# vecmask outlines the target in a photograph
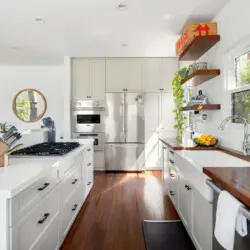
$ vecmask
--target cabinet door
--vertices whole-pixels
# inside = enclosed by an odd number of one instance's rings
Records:
[[[187,182],[182,174],[183,173],[179,173],[179,182],[178,189],[179,195],[178,204],[179,212],[183,222],[187,228],[191,229],[191,215],[192,197],[192,189],[188,190],[187,186],[191,188],[190,184]]]
[[[72,63],[72,98],[75,99],[87,99],[89,95],[90,97],[91,95],[90,82],[90,60],[86,59],[74,59]]]
[[[138,93],[143,92],[142,81],[142,60],[140,59],[122,59],[123,71],[122,69],[123,74],[122,76],[124,80],[124,88],[128,91],[126,92],[130,92]]]
[[[213,220],[212,215],[212,211],[213,209],[212,204],[208,203],[204,198],[198,191],[194,189],[193,192],[193,197],[192,216],[193,220],[192,227],[192,234],[197,245],[203,250],[212,250],[212,222]]]
[[[91,97],[94,99],[105,99],[105,59],[92,59],[90,62],[90,79]]]
[[[124,77],[123,70],[123,60],[119,59],[107,59],[106,62],[106,92],[123,92],[124,86],[124,82],[123,75]]]
[[[159,127],[162,132],[163,130],[166,136],[167,134],[167,137],[169,132],[169,138],[170,136],[175,137],[172,135],[176,133],[176,130],[173,128],[175,123],[174,119],[174,115],[173,111],[175,107],[174,100],[172,93],[162,93],[160,97],[160,109],[159,114],[160,112],[159,119]]]
[[[164,92],[172,92],[172,81],[174,77],[175,72],[178,71],[178,59],[176,58],[165,58],[163,59],[162,60],[162,73],[161,88],[162,88]]]
[[[162,65],[162,59],[158,58],[147,58],[149,59],[144,59],[143,64],[143,84],[144,90],[147,94],[148,93],[160,92],[161,85]]]

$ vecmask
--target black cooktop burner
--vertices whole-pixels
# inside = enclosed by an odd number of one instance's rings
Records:
[[[18,156],[62,156],[66,154],[80,146],[81,145],[77,142],[68,142],[62,143],[64,142],[60,142],[56,143],[44,143],[38,144],[28,147],[12,152],[11,155]]]

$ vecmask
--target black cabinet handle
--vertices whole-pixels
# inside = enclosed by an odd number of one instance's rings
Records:
[[[43,224],[47,219],[50,215],[50,213],[45,213],[42,219],[38,221],[38,224]]]
[[[76,184],[78,180],[79,179],[75,179],[72,183],[72,184]]]
[[[171,175],[169,176],[174,178],[176,176],[173,174],[169,174]]]
[[[88,163],[87,166],[90,166],[91,164],[92,163]]]
[[[78,206],[76,203],[72,209],[72,211],[76,211],[76,210]]]
[[[174,152],[170,150],[169,153],[174,154]]]
[[[86,150],[89,152],[92,150],[90,149]]]
[[[88,182],[87,186],[88,186],[93,182]]]
[[[173,196],[175,195],[173,191],[170,191],[170,195]]]
[[[43,187],[38,188],[38,191],[42,191],[47,188],[50,184],[51,183],[45,183],[44,182]]]
[[[174,161],[170,160],[168,161],[173,164],[174,164]]]

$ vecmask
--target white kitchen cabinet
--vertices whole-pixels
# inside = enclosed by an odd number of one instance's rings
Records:
[[[163,58],[162,61],[162,72],[161,77],[162,75],[161,82],[161,87],[163,90],[163,92],[172,92],[172,81],[174,77],[175,72],[179,70],[178,58],[174,58],[174,57],[172,58]]]
[[[212,224],[213,220],[212,215],[212,211],[213,209],[212,204],[208,203],[200,193],[195,189],[193,189],[193,195],[192,216],[193,220],[192,227],[192,235],[196,243],[199,247],[200,249],[205,250],[212,250],[212,231],[213,233]]]
[[[176,58],[146,58],[143,62],[143,85],[146,93],[151,93],[156,92],[167,93],[165,92],[171,93],[172,91],[172,81],[174,77],[174,73],[179,70],[178,69],[178,59]]]
[[[105,59],[86,59],[80,58],[78,59],[73,59],[72,66],[72,98],[75,99],[104,99],[105,95]]]
[[[192,188],[183,175],[183,173],[179,173],[178,190],[179,194],[178,195],[178,208],[179,214],[185,226],[190,229],[191,227],[192,219],[191,215],[192,209]]]
[[[161,92],[162,85],[161,87],[162,80],[162,59],[160,58],[147,58],[143,60],[143,79],[144,91],[147,93]]]
[[[113,59],[107,59],[106,62],[106,92],[124,92],[122,91],[131,92],[141,92],[143,91],[142,84],[142,61],[141,59],[133,58],[115,58]]]
[[[105,64],[106,64],[105,59],[91,59],[90,62],[90,85],[91,93],[90,95],[92,99],[97,99],[104,100],[105,98],[105,77],[106,73]]]
[[[73,99],[87,99],[90,95],[91,97],[90,80],[90,60],[86,59],[73,59],[72,64],[72,95]]]

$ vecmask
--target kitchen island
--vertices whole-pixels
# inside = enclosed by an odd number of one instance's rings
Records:
[[[9,166],[0,169],[0,250],[17,250],[38,249],[58,249],[64,240],[93,185],[93,140],[86,140],[84,144],[64,156],[51,156],[11,158]]]

